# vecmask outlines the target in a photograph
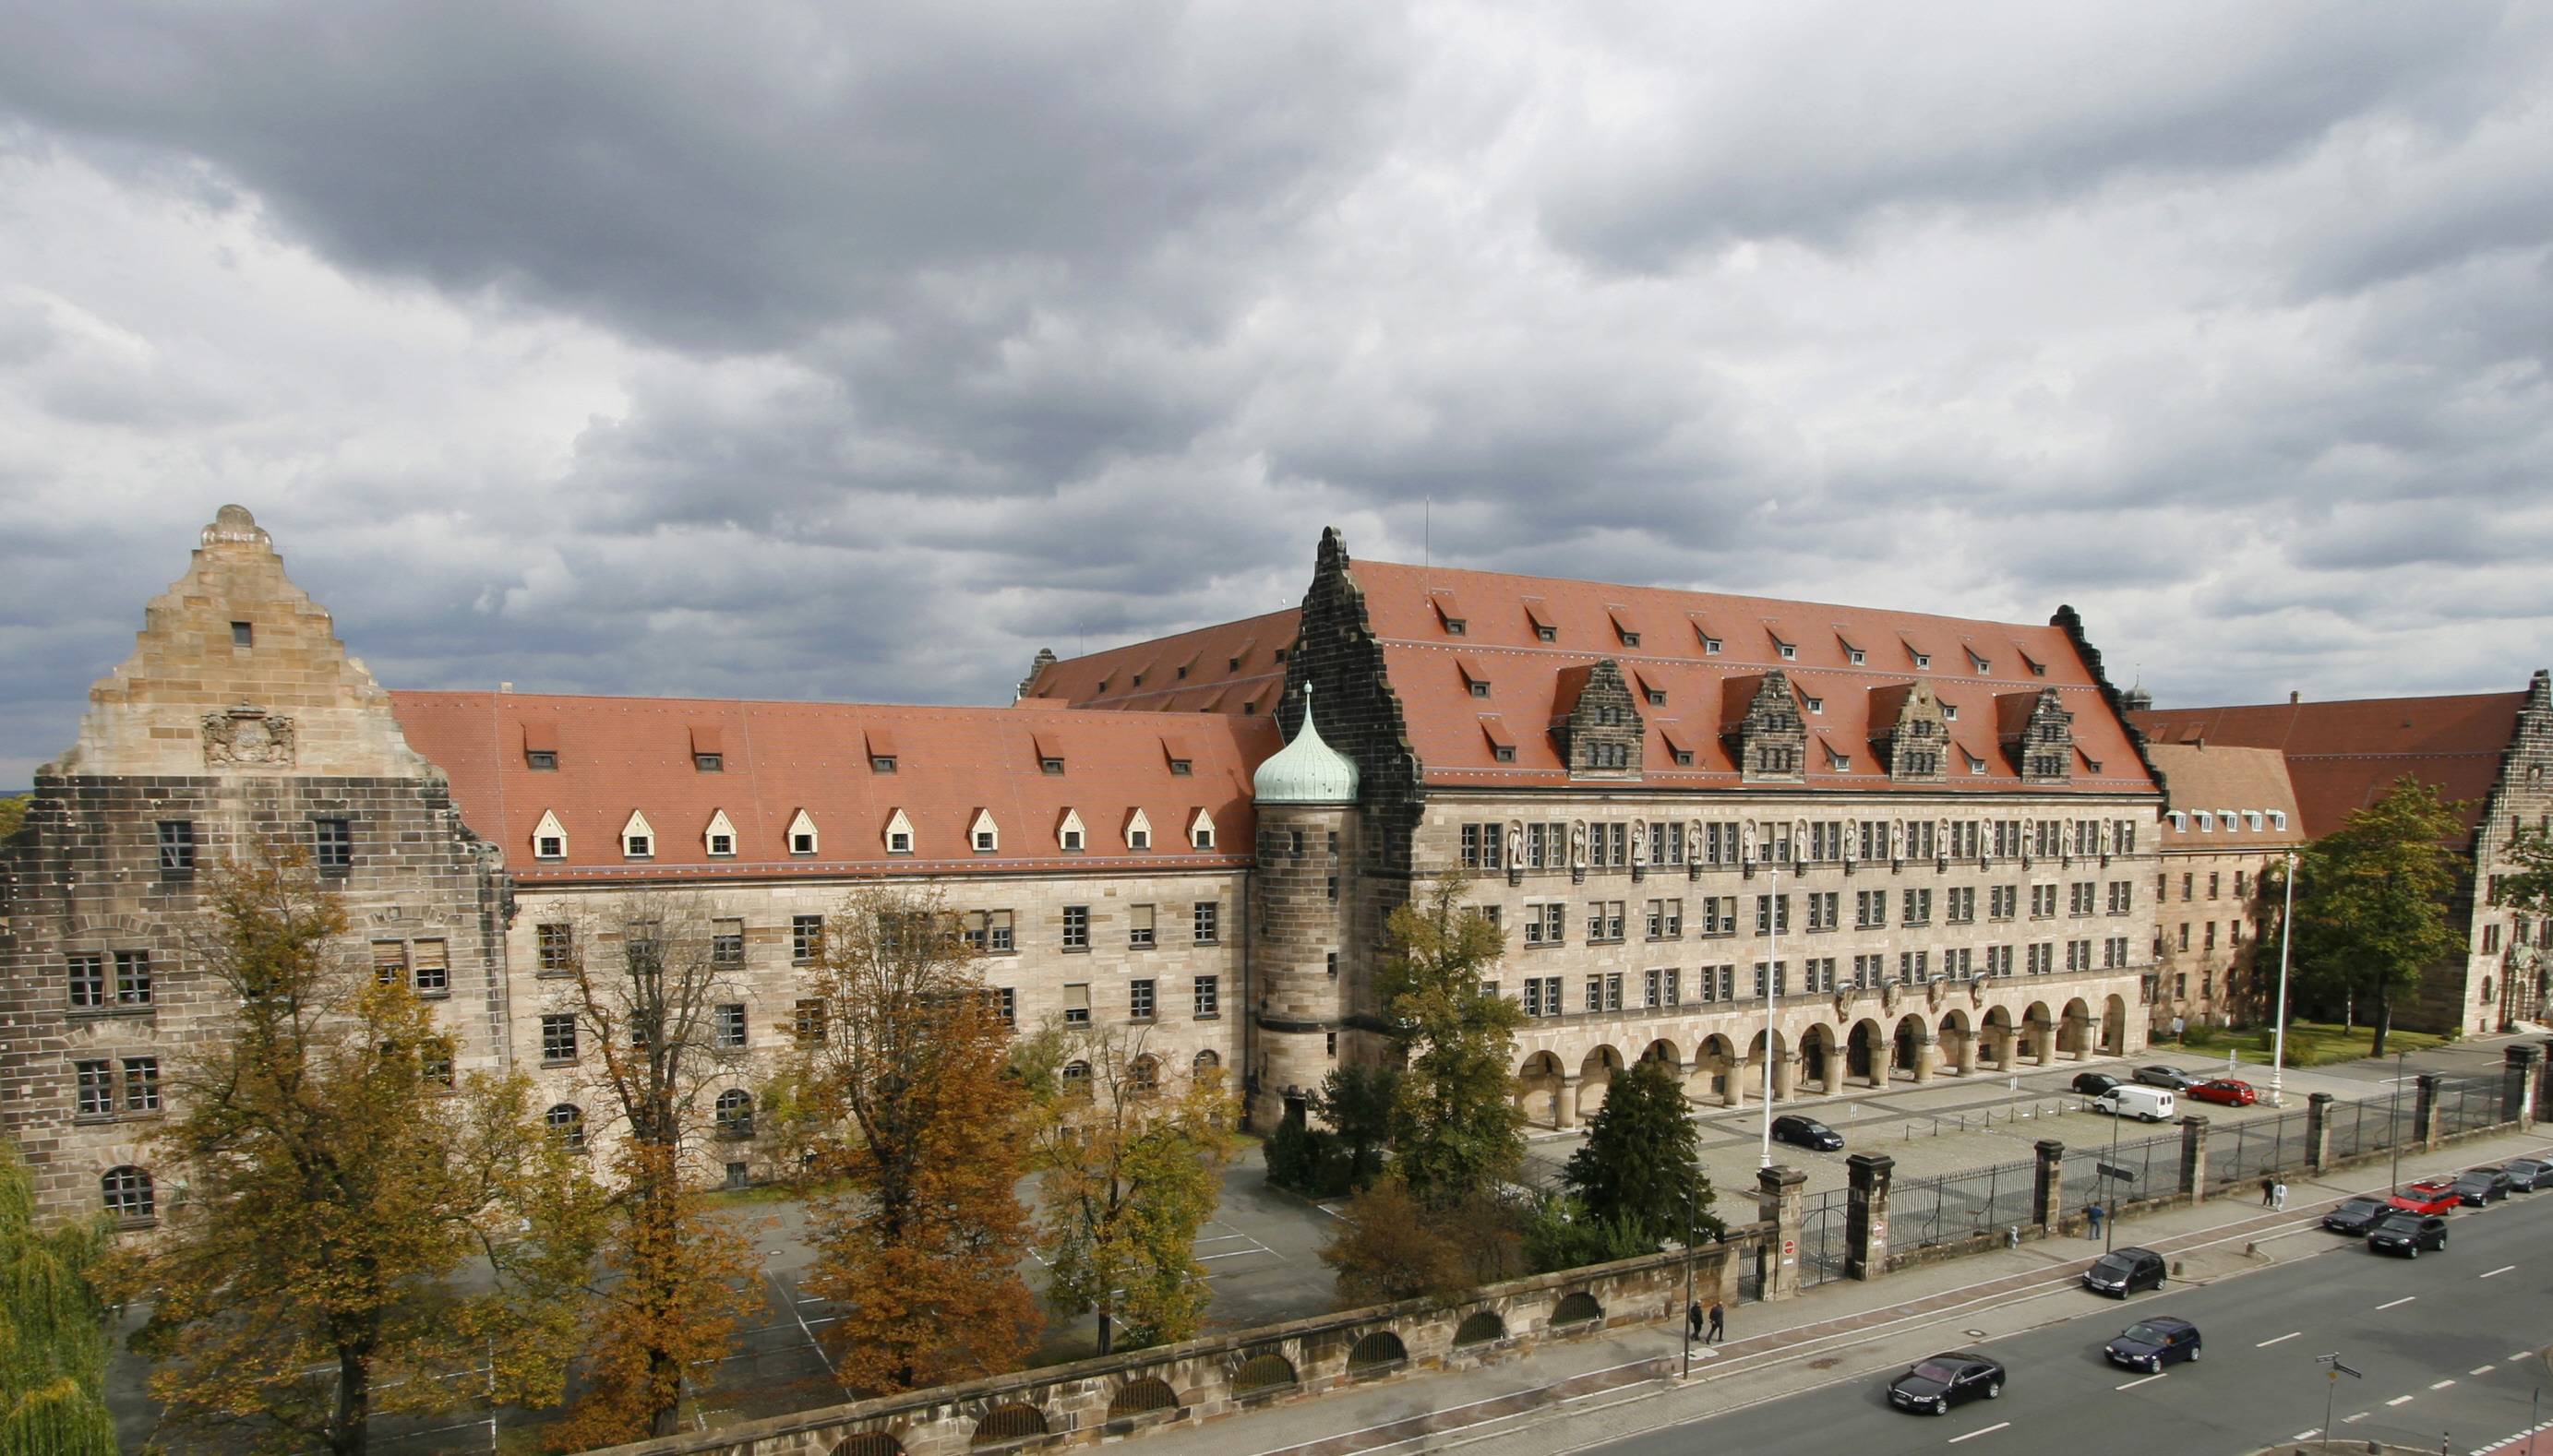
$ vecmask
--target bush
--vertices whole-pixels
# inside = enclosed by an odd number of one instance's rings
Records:
[[[1522,1276],[1525,1268],[1518,1210],[1494,1195],[1481,1195],[1445,1207],[1426,1207],[1396,1179],[1385,1178],[1353,1197],[1319,1258],[1336,1273],[1337,1307],[1347,1308],[1418,1298],[1451,1300],[1480,1286]]]
[[[1309,1197],[1333,1197],[1351,1191],[1354,1169],[1352,1150],[1334,1133],[1308,1127],[1300,1118],[1283,1118],[1266,1142],[1265,1153],[1268,1182]]]
[[[1606,1219],[1592,1214],[1581,1200],[1566,1194],[1544,1194],[1538,1197],[1523,1218],[1522,1243],[1525,1260],[1532,1273],[1548,1273],[1658,1253],[1660,1242],[1644,1234],[1628,1215]]]

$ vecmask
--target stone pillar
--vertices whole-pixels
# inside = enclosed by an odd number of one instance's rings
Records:
[[[1746,1059],[1740,1057],[1730,1059],[1725,1072],[1725,1083],[1724,1105],[1731,1108],[1742,1107],[1746,1100],[1747,1075],[1749,1067]]]
[[[2314,1092],[2308,1095],[2308,1117],[2306,1137],[2306,1160],[2309,1171],[2317,1176],[2327,1172],[2331,1163],[2331,1137],[2330,1108],[2335,1099],[2334,1093]]]
[[[2063,1143],[2054,1140],[2040,1140],[2035,1145],[2038,1161],[2035,1178],[2033,1212],[2033,1221],[2049,1234],[2056,1233],[2061,1221]]]
[[[2505,1049],[2506,1080],[2503,1097],[2503,1118],[2517,1121],[2523,1127],[2535,1121],[2541,1069],[2540,1048],[2524,1045],[2513,1045]]]
[[[1804,1215],[1805,1172],[1778,1165],[1758,1170],[1758,1199],[1766,1217],[1774,1223],[1773,1241],[1762,1284],[1762,1299],[1767,1301],[1791,1299],[1798,1294],[1800,1282],[1799,1245]]]
[[[2441,1079],[2437,1074],[2417,1074],[2415,1081],[2416,1094],[2413,1126],[2410,1140],[2424,1150],[2434,1151],[2438,1145],[2436,1122],[2437,1101]]]
[[[2207,1134],[2209,1119],[2195,1114],[2181,1117],[2182,1142],[2180,1150],[2178,1191],[2193,1203],[2202,1201],[2206,1196],[2208,1175],[2207,1164]]]
[[[1845,1264],[1846,1277],[1859,1281],[1873,1280],[1887,1272],[1889,1253],[1887,1225],[1893,1159],[1883,1154],[1856,1153],[1848,1156],[1848,1196]]]
[[[1939,1056],[1938,1039],[1931,1033],[1926,1031],[1917,1037],[1914,1047],[1914,1081],[1919,1086],[1931,1084],[1938,1066]]]
[[[2044,1068],[2054,1064],[2058,1022],[2032,1023],[2032,1033],[2036,1051],[2036,1064]]]
[[[1957,1046],[1957,1056],[1956,1071],[1963,1077],[1972,1077],[1977,1073],[1979,1052],[1978,1045],[1979,1033],[1973,1028],[1959,1034]]]
[[[1776,1057],[1771,1064],[1773,1079],[1773,1096],[1776,1101],[1792,1100],[1796,1094],[1797,1070],[1798,1062],[1796,1057]]]
[[[1555,1125],[1560,1131],[1577,1127],[1577,1101],[1584,1079],[1578,1075],[1566,1074],[1560,1079],[1561,1085],[1555,1100]]]
[[[1841,1049],[1830,1043],[1825,1047],[1824,1069],[1821,1090],[1825,1095],[1832,1096],[1839,1094],[1843,1087],[1845,1072],[1845,1055]]]

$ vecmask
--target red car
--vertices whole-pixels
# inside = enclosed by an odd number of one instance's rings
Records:
[[[2421,1214],[2445,1214],[2460,1206],[2461,1197],[2451,1179],[2431,1179],[2407,1186],[2387,1199],[2391,1206]]]
[[[2195,1099],[2235,1106],[2253,1105],[2257,1100],[2257,1093],[2252,1087],[2240,1080],[2220,1079],[2194,1085],[2186,1089],[2182,1094]]]

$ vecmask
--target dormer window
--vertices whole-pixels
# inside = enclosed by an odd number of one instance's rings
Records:
[[[1847,649],[1847,658],[1850,665],[1855,666],[1863,666],[1866,661],[1865,651],[1857,649]]]
[[[2032,659],[2025,654],[2021,657],[2025,665],[2032,675],[2036,676],[2045,676],[2048,670],[2046,664]]]
[[[1535,629],[1538,640],[1544,643],[1557,643],[1557,630],[1555,626],[1537,624]]]
[[[865,733],[865,742],[872,774],[891,775],[898,772],[898,747],[892,733],[884,727],[869,727]]]
[[[1494,761],[1498,763],[1510,764],[1516,762],[1516,752],[1514,745],[1495,745],[1493,749]]]
[[[1706,656],[1717,656],[1721,654],[1723,645],[1720,639],[1705,635],[1701,639]]]
[[[869,761],[873,774],[892,775],[897,772],[897,759],[891,756],[882,756],[872,755]]]
[[[997,853],[999,849],[999,834],[998,825],[987,810],[979,809],[969,827],[969,839],[973,851],[979,854]]]
[[[1961,749],[1962,755],[1967,764],[1968,770],[1971,776],[1983,776],[1987,769],[1987,761]]]
[[[1213,819],[1202,807],[1192,815],[1189,825],[1189,833],[1192,846],[1197,850],[1210,851],[1215,847],[1216,830]]]
[[[653,835],[652,828],[641,812],[633,811],[621,834],[624,857],[633,860],[652,858]]]
[[[552,811],[545,811],[534,830],[533,843],[535,858],[541,860],[561,860],[565,858],[566,833],[563,826]]]
[[[689,732],[691,749],[696,772],[705,773],[719,773],[723,771],[723,755],[722,732],[718,726],[692,726]]]
[[[1971,648],[1966,651],[1974,673],[1981,676],[1991,674],[1991,664],[1990,660],[1978,654]]]
[[[1171,777],[1192,777],[1192,761],[1187,759],[1172,759],[1168,761]]]
[[[1070,829],[1063,832],[1061,848],[1069,852],[1077,852],[1083,849],[1084,830]]]
[[[558,767],[558,757],[555,751],[535,750],[526,750],[525,755],[526,768],[531,771],[542,772],[555,772]]]
[[[1797,653],[1796,645],[1775,638],[1774,643],[1779,657],[1785,661],[1796,661]]]
[[[2244,811],[2244,817],[2248,831],[2256,833],[2261,832],[2264,826],[2264,816],[2261,810]]]
[[[1079,853],[1085,850],[1085,829],[1075,810],[1067,806],[1056,826],[1057,844],[1062,851],[1068,853]]]
[[[2287,816],[2284,811],[2273,810],[2268,812],[2268,817],[2273,829],[2281,832],[2285,831],[2287,827]]]
[[[722,754],[708,753],[696,753],[694,757],[696,772],[709,773],[721,773],[723,768],[723,759]]]
[[[722,810],[717,810],[704,832],[705,846],[709,855],[715,858],[731,858],[735,853],[736,836],[733,826]]]
[[[1489,699],[1492,695],[1492,681],[1486,669],[1476,660],[1469,658],[1458,659],[1458,669],[1466,683],[1469,695],[1476,699]]]
[[[1808,696],[1803,699],[1804,706],[1807,712],[1814,714],[1823,714],[1824,704],[1822,697]]]
[[[2184,811],[2175,810],[2167,812],[2171,827],[2174,832],[2188,832],[2188,816]]]
[[[915,850],[915,832],[910,820],[900,807],[892,810],[885,827],[883,836],[888,852],[894,855],[912,854]]]
[[[1040,764],[1042,772],[1049,776],[1061,776],[1064,772],[1064,760],[1058,757],[1041,757]]]
[[[1129,848],[1137,851],[1150,850],[1150,829],[1138,829],[1129,831]]]
[[[1104,695],[1108,693],[1111,684],[1106,680],[1102,680],[1096,685],[1095,692],[1099,695]]]
[[[523,748],[526,769],[540,772],[553,772],[559,768],[559,748],[555,722],[527,722],[522,725]]]
[[[818,852],[819,844],[818,829],[814,820],[803,808],[795,814],[787,832],[790,852],[793,856],[813,856]]]
[[[1941,706],[1945,721],[1957,721],[1958,715],[1958,707],[1954,704],[1942,702]]]
[[[1931,657],[1928,653],[1916,652],[1910,649],[1910,655],[1915,667],[1920,670],[1929,670],[1931,663]]]

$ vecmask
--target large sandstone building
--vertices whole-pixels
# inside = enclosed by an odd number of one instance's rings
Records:
[[[362,930],[346,952],[439,999],[457,1067],[526,1068],[542,1080],[563,1134],[584,1137],[592,1052],[564,1002],[560,973],[585,939],[671,914],[706,927],[733,1002],[717,1006],[720,1135],[699,1149],[704,1177],[763,1178],[775,1155],[752,1123],[755,1092],[795,1029],[825,1015],[797,969],[858,886],[923,885],[957,914],[1014,1020],[1113,1028],[1150,1077],[1210,1065],[1235,1071],[1259,1127],[1295,1108],[1334,1067],[1382,1054],[1375,985],[1389,910],[1453,874],[1507,932],[1496,987],[1529,1013],[1517,1066],[1530,1117],[1572,1126],[1631,1059],[1671,1064],[1700,1103],[1806,1097],[1896,1078],[1920,1082],[2144,1046],[2159,930],[2162,788],[2070,610],[2040,626],[1361,562],[1325,536],[1300,608],[1036,668],[1014,705],[976,708],[386,691],[348,655],[244,509],[207,527],[190,572],[151,607],[133,658],[97,686],[76,747],[41,773],[27,827],[5,845],[6,1113],[54,1211],[111,1208],[140,1224],[160,1206],[146,1145],[167,1061],[225,1026],[229,1008],[193,955],[197,874],[264,836],[291,839],[341,885]]]

